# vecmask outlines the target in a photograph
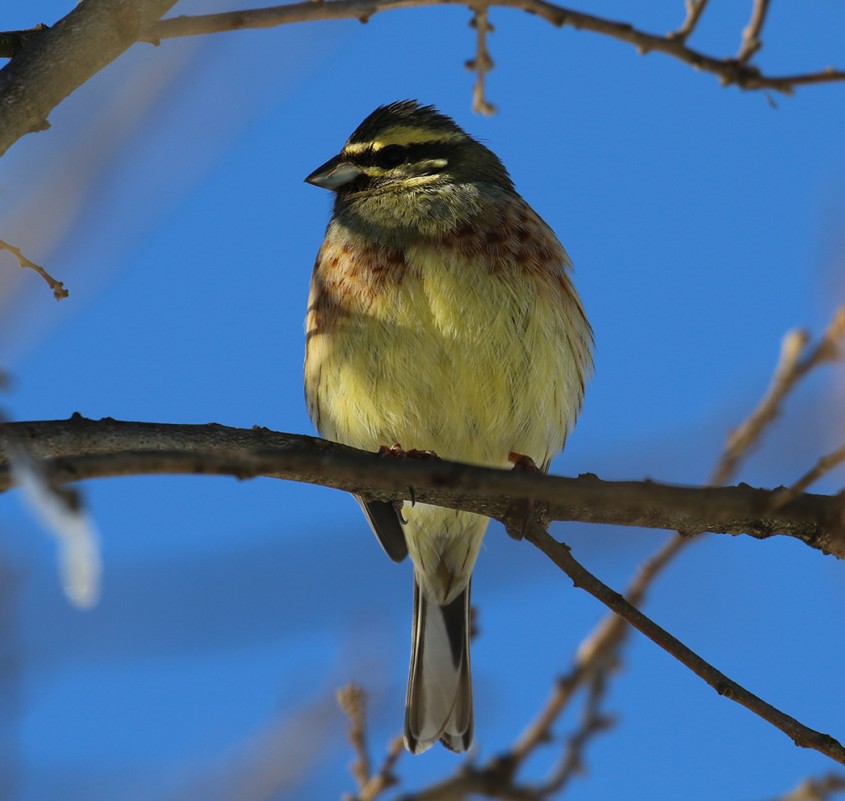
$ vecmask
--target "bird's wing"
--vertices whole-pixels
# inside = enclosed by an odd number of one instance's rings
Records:
[[[407,557],[408,551],[399,511],[392,502],[378,501],[366,501],[356,496],[379,542],[386,553],[394,562],[401,562]]]

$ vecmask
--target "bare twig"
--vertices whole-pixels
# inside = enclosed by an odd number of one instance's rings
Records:
[[[34,270],[45,280],[52,290],[55,298],[58,301],[69,296],[69,292],[64,287],[63,282],[58,281],[51,276],[44,268],[36,264],[25,257],[20,249],[0,239],[0,249],[4,249],[10,252],[17,260],[21,268]]]
[[[366,703],[367,699],[365,691],[358,684],[352,683],[340,689],[337,694],[338,704],[349,720],[348,737],[350,743],[356,756],[356,760],[351,764],[351,772],[359,788],[363,788],[366,784],[370,777],[370,765],[366,742],[365,719]]]
[[[348,801],[373,801],[385,790],[398,783],[393,770],[398,759],[404,751],[404,739],[400,734],[390,744],[386,756],[377,772],[372,774],[366,739],[366,707],[367,697],[365,692],[359,685],[352,683],[338,691],[338,702],[349,720],[348,737],[357,759],[351,766],[351,772],[358,786],[358,793],[354,796],[347,796]]]
[[[448,5],[466,5],[473,9],[501,7],[520,9],[539,17],[558,27],[568,26],[608,36],[635,46],[640,53],[660,52],[684,62],[697,69],[717,75],[722,85],[735,85],[744,90],[770,89],[790,95],[797,86],[845,80],[845,71],[832,68],[788,76],[767,76],[755,67],[732,58],[715,58],[686,46],[684,37],[654,35],[638,29],[629,23],[587,14],[543,0],[331,0],[318,3],[307,1],[265,8],[196,16],[181,16],[161,21],[148,29],[147,40],[156,42],[162,39],[251,28],[263,28],[322,19],[356,19],[364,21],[381,12],[414,7]]]
[[[797,330],[789,332],[783,340],[780,358],[769,389],[755,410],[744,423],[732,432],[713,479],[713,484],[722,484],[733,475],[738,461],[760,437],[763,431],[780,413],[782,404],[786,396],[807,373],[824,363],[840,357],[840,342],[845,332],[845,304],[837,309],[830,323],[820,339],[808,352],[809,336],[805,331]]]
[[[477,73],[473,94],[473,109],[476,113],[491,115],[496,112],[496,107],[486,99],[485,90],[485,84],[487,73],[493,69],[494,63],[487,47],[487,34],[493,31],[493,26],[489,23],[487,8],[481,7],[476,9],[470,24],[476,31],[476,56],[466,62],[466,68]]]
[[[762,48],[762,41],[760,36],[766,17],[769,6],[769,0],[754,0],[753,4],[752,13],[748,26],[743,31],[743,35],[740,50],[737,56],[737,60],[742,63],[746,62]]]
[[[606,693],[606,687],[609,676],[607,671],[595,671],[588,682],[587,694],[579,726],[574,733],[567,738],[566,747],[559,763],[549,780],[534,791],[539,798],[546,798],[561,792],[576,774],[583,773],[584,769],[583,754],[590,741],[598,734],[605,731],[613,725],[614,720],[602,712],[602,706]]]
[[[703,12],[707,5],[708,0],[685,0],[686,16],[681,26],[676,30],[670,33],[669,37],[678,39],[684,43],[694,31]]]
[[[791,791],[784,795],[770,800],[772,801],[829,801],[836,795],[845,791],[845,776],[837,774],[830,774],[820,778],[809,778],[804,780]]]
[[[404,739],[402,735],[398,735],[390,742],[384,759],[378,771],[371,775],[367,782],[361,789],[356,801],[373,801],[383,792],[398,783],[394,770],[397,761],[406,752],[404,746]]]
[[[744,706],[789,736],[797,746],[814,749],[840,763],[845,765],[845,748],[831,736],[813,730],[759,698],[716,669],[678,640],[647,617],[627,601],[590,573],[572,556],[568,547],[556,541],[544,530],[534,528],[526,537],[567,574],[576,586],[586,591],[678,660],[722,695]]]
[[[803,492],[823,476],[845,461],[845,444],[836,450],[820,458],[814,466],[793,484],[789,487],[776,490],[772,498],[771,507],[774,510],[780,509]]]

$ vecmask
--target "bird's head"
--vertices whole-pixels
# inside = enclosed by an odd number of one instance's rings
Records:
[[[387,228],[411,228],[444,227],[477,211],[480,195],[513,190],[513,185],[503,164],[495,154],[460,128],[454,121],[431,106],[420,105],[417,101],[405,100],[377,108],[359,125],[338,154],[309,175],[305,180],[314,185],[332,190],[337,194],[336,214],[351,213],[367,223],[374,223]]]

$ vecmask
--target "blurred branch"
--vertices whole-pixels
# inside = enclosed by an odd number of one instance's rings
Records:
[[[53,291],[54,296],[57,301],[69,296],[69,292],[64,287],[63,282],[58,281],[51,276],[44,268],[36,264],[25,257],[20,249],[0,239],[0,249],[4,249],[10,252],[17,260],[21,269],[30,269],[38,273],[47,283]]]
[[[253,28],[268,28],[286,24],[329,19],[357,19],[365,23],[376,13],[414,7],[448,5],[465,5],[477,14],[479,10],[499,7],[519,9],[537,16],[558,27],[569,26],[579,30],[586,30],[620,40],[636,47],[641,54],[657,51],[673,57],[697,69],[717,75],[722,85],[734,85],[747,90],[768,89],[790,94],[797,86],[845,80],[845,71],[830,68],[788,76],[769,76],[742,60],[710,56],[686,46],[686,39],[703,9],[704,2],[694,3],[698,8],[692,21],[689,13],[680,31],[662,36],[645,32],[627,22],[612,20],[578,11],[543,0],[393,0],[329,0],[317,3],[306,0],[302,2],[264,8],[195,16],[180,16],[161,21],[150,28],[147,35],[150,41],[157,42],[161,39]]]
[[[602,703],[605,698],[609,673],[603,670],[592,672],[587,685],[587,695],[578,728],[567,739],[565,748],[557,768],[553,773],[550,779],[536,790],[537,797],[547,798],[562,791],[574,776],[584,772],[583,754],[589,742],[598,734],[610,728],[615,722],[612,718],[602,712]]]
[[[393,771],[396,762],[405,751],[403,736],[396,736],[389,745],[388,751],[380,768],[374,775],[371,770],[371,763],[367,748],[366,735],[366,707],[367,697],[365,692],[359,685],[352,683],[340,689],[337,695],[339,705],[349,720],[348,739],[356,755],[356,760],[351,766],[351,771],[359,789],[358,795],[347,797],[350,801],[373,801],[385,790],[398,783]]]
[[[529,498],[553,519],[699,532],[746,534],[761,539],[777,535],[792,536],[823,552],[845,557],[845,533],[841,498],[804,493],[774,513],[770,508],[773,492],[747,486],[692,488],[650,482],[605,482],[590,474],[575,479],[473,466],[439,460],[391,459],[311,437],[278,433],[263,429],[244,430],[215,425],[184,425],[122,422],[109,419],[94,422],[75,415],[71,420],[10,423],[0,425],[0,444],[10,435],[26,445],[33,455],[42,460],[53,481],[61,483],[96,477],[145,474],[215,474],[246,478],[264,476],[327,486],[382,500],[405,499],[471,511],[504,521],[517,517]],[[0,461],[0,492],[13,484],[7,461]]]
[[[366,701],[366,693],[360,685],[352,683],[341,688],[337,694],[337,700],[339,705],[349,721],[348,736],[349,741],[356,755],[356,760],[351,766],[351,772],[359,788],[363,788],[370,776],[370,764],[366,741],[365,713]]]
[[[770,800],[772,801],[830,801],[834,796],[845,791],[845,776],[832,773],[820,778],[803,780],[799,785],[785,795]]]
[[[820,458],[815,465],[798,480],[788,488],[781,488],[776,491],[772,501],[771,508],[777,510],[806,490],[810,486],[826,474],[845,461],[845,444],[836,450]]]
[[[0,156],[24,134],[48,129],[47,116],[58,104],[100,70],[114,60],[143,35],[151,24],[157,20],[175,4],[176,0],[84,0],[52,27],[31,38],[26,45],[0,72]]]
[[[398,780],[394,773],[394,767],[399,758],[406,753],[403,736],[400,734],[392,739],[388,744],[388,748],[382,763],[378,771],[369,777],[367,781],[354,801],[373,801],[385,790],[397,784]]]
[[[316,689],[312,695],[303,699],[294,710],[281,710],[259,728],[249,733],[237,744],[207,758],[204,771],[192,771],[193,775],[176,790],[165,794],[168,801],[215,801],[225,799],[233,801],[276,801],[283,798],[299,798],[304,781],[318,770],[325,770],[326,756],[333,747],[332,739],[337,727],[337,708],[332,698],[322,689]]]
[[[753,5],[751,18],[748,25],[743,31],[743,36],[740,50],[737,57],[738,62],[746,62],[755,54],[759,51],[763,44],[760,38],[761,33],[769,6],[769,0],[754,0]]]
[[[780,359],[774,373],[770,387],[758,406],[742,425],[733,431],[718,466],[712,484],[722,484],[733,475],[738,461],[760,437],[764,429],[779,416],[783,401],[796,384],[814,369],[841,356],[840,342],[845,334],[845,304],[836,310],[830,323],[817,342],[808,349],[810,338],[807,332],[799,329],[788,332],[783,340]]]
[[[696,27],[700,17],[707,5],[708,0],[685,0],[686,14],[685,20],[677,30],[669,34],[670,37],[680,39],[683,43],[692,34]]]

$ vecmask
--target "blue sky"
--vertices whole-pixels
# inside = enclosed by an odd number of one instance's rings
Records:
[[[494,9],[489,97],[500,109],[491,119],[470,112],[472,77],[462,66],[475,47],[467,9],[444,7],[377,15],[367,25],[343,21],[137,46],[51,114],[52,130],[20,140],[0,163],[0,233],[65,282],[72,296],[58,305],[38,277],[0,256],[0,363],[14,378],[1,406],[13,419],[98,418],[222,424],[312,433],[302,394],[303,318],[311,267],[330,212],[331,195],[303,183],[376,105],[408,97],[434,103],[501,155],[521,193],[556,230],[576,265],[576,281],[597,336],[596,369],[581,420],[553,472],[699,484],[707,479],[728,430],[745,416],[766,387],[785,331],[798,325],[819,332],[844,299],[845,86],[807,87],[792,97],[740,92],[657,53],[641,58],[632,47],[585,32],[557,29],[516,11]],[[61,596],[53,547],[14,492],[0,499],[4,577],[4,708],[0,720],[8,796],[16,801],[252,799],[262,748],[278,748],[277,798],[337,798],[353,785],[335,689],[355,679],[372,693],[370,732],[375,756],[401,725],[410,633],[411,568],[387,561],[351,498],[325,489],[264,480],[148,477],[89,482],[83,491],[102,535],[105,570],[101,604],[82,613]],[[731,677],[814,728],[845,738],[845,703],[828,682],[845,657],[836,621],[845,597],[841,565],[796,543],[713,536],[693,545],[655,588],[645,611]],[[607,703],[618,724],[587,751],[587,774],[570,786],[569,799],[616,799],[635,786],[654,801],[679,798],[764,799],[834,766],[713,692],[654,645],[635,635]],[[512,542],[494,524],[479,560],[473,589],[482,629],[473,649],[478,747],[482,760],[507,747],[537,709],[602,611],[529,546]],[[788,483],[843,440],[841,368],[820,372],[797,391],[767,440],[750,458],[740,479],[762,487]],[[840,58],[845,9],[832,3],[773,4],[759,63],[776,74],[821,68]],[[554,530],[588,567],[619,590],[666,533],[558,524]],[[751,3],[709,8],[692,45],[734,53]],[[461,760],[439,749],[397,765],[404,792],[451,772]],[[54,21],[73,4],[43,0],[3,8],[4,29]],[[659,34],[680,24],[682,2],[652,3],[635,22]],[[588,10],[624,19],[628,3],[604,0]],[[841,470],[816,488],[833,493],[844,484]],[[552,758],[547,752],[530,766],[540,773]],[[175,14],[209,8],[180,2]]]

